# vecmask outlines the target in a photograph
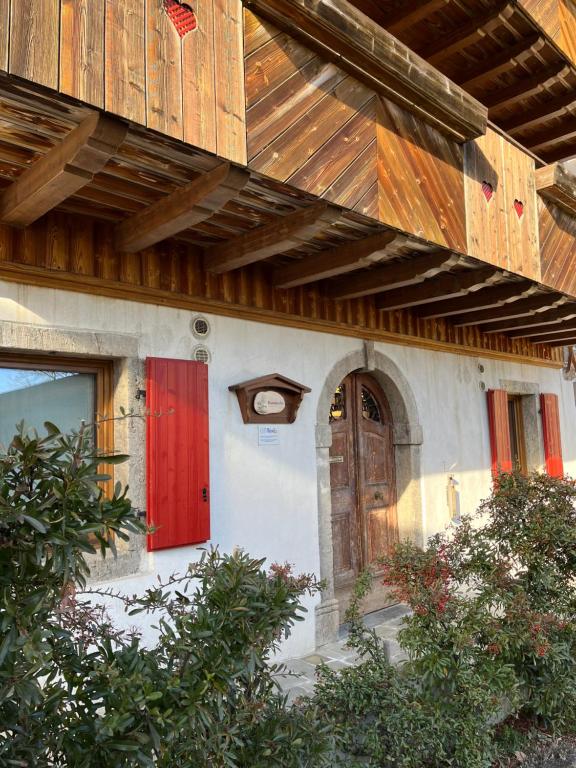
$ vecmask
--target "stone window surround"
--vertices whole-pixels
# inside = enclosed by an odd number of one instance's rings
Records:
[[[136,400],[136,391],[144,388],[144,363],[139,357],[139,341],[136,335],[105,332],[76,331],[71,329],[5,321],[0,321],[0,347],[11,353],[68,356],[79,359],[98,358],[112,360],[114,369],[113,400],[115,413],[110,415],[118,416],[120,407],[135,414],[143,409],[143,404]],[[132,502],[136,508],[145,509],[145,420],[136,416],[118,420],[115,424],[114,434],[115,452],[130,455],[133,460],[115,466],[115,479],[124,485],[130,485]],[[141,571],[146,553],[143,537],[131,537],[130,542],[118,542],[118,559],[103,559],[98,555],[90,557],[91,580],[97,581],[131,575]]]
[[[423,529],[420,464],[423,435],[419,420],[416,401],[409,382],[396,364],[382,353],[375,351],[373,342],[366,341],[362,349],[348,355],[333,367],[326,380],[318,402],[316,436],[318,491],[318,516],[320,559],[320,576],[326,585],[320,603],[316,609],[316,647],[336,641],[341,621],[338,602],[335,598],[333,571],[332,512],[329,453],[332,442],[332,431],[329,422],[330,405],[336,389],[348,374],[359,371],[370,373],[382,387],[394,416],[394,436],[398,498],[397,502],[399,533],[400,539],[410,539],[419,545],[423,545]]]

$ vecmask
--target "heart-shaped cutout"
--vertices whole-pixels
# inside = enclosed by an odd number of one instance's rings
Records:
[[[179,0],[164,0],[164,8],[168,16],[174,25],[178,33],[181,38],[197,28],[197,20],[196,15],[193,9],[190,5]]]
[[[494,192],[494,190],[493,185],[486,181],[482,181],[482,191],[488,203],[489,202],[490,202]]]
[[[514,203],[514,208],[518,216],[518,218],[522,218],[524,211],[524,206],[523,202],[515,198]]]

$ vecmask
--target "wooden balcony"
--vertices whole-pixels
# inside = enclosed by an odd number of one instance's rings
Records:
[[[196,4],[200,29],[181,38],[159,5],[132,0],[120,3],[57,1],[13,4],[10,25],[0,29],[10,48],[3,60],[9,71],[0,80],[0,278],[201,310],[361,337],[422,345],[466,354],[513,355],[545,364],[562,362],[558,347],[576,335],[576,285],[573,281],[576,233],[572,178],[564,168],[542,168],[539,159],[492,127],[484,128],[485,108],[431,65],[409,57],[410,66],[420,66],[431,95],[412,108],[401,94],[408,48],[390,47],[388,64],[366,76],[363,62],[335,59],[333,47],[344,44],[333,29],[321,49],[308,40],[307,44],[233,0]],[[213,79],[226,58],[228,73],[219,90],[198,82],[190,89],[187,46],[201,46]],[[52,48],[24,55],[19,9],[25,5],[33,16],[32,33],[57,42],[58,66],[52,61]],[[147,49],[133,47],[135,30],[149,29]],[[366,27],[375,45],[391,37],[373,24]],[[49,23],[53,9],[61,9],[60,26]],[[91,43],[71,48],[91,28]],[[456,117],[458,105],[470,108],[465,119]],[[291,7],[300,13],[308,0],[299,0]]]

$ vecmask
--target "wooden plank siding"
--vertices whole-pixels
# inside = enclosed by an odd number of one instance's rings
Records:
[[[376,140],[376,96],[372,91],[331,63],[325,61],[285,33],[246,10],[244,14],[246,31],[245,52],[248,160],[249,167],[306,192],[368,215],[375,214],[375,193],[377,185]]]
[[[467,253],[479,259],[536,280],[541,278],[538,232],[538,221],[534,162],[531,158],[495,132],[489,129],[486,135],[465,145],[465,180],[468,238]],[[482,185],[490,185],[492,193],[485,194]],[[517,213],[520,209],[518,204],[522,204],[522,214]]]
[[[576,295],[576,270],[573,266],[576,262],[576,218],[561,208],[546,200],[539,199],[539,216],[542,274],[542,280],[545,284],[555,287],[572,295]]]
[[[466,221],[464,191],[463,156],[462,148],[433,128],[391,102],[380,97],[378,101],[378,149],[379,217],[382,222],[404,231],[410,232],[437,244],[462,252],[466,252]]]
[[[6,0],[0,0],[0,69],[78,99],[84,102],[241,164],[246,164],[243,34],[242,0],[198,0],[194,4],[198,27],[181,38],[164,9],[163,0]]]
[[[181,241],[170,240],[128,257],[114,250],[113,225],[64,212],[53,212],[24,230],[15,230],[0,224],[0,279],[207,312],[342,335],[415,345],[457,353],[499,357],[520,356],[544,364],[561,364],[559,353],[521,338],[513,339],[497,334],[482,334],[478,327],[455,327],[446,319],[424,319],[407,310],[377,312],[373,296],[350,300],[331,300],[319,283],[288,289],[270,289],[272,265],[260,263],[221,276],[204,272],[201,248]]]

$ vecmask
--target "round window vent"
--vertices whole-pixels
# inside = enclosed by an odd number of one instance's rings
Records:
[[[193,349],[192,353],[192,357],[196,362],[207,363],[211,362],[211,355],[210,351],[206,346],[202,345],[198,345]]]
[[[211,329],[208,321],[203,316],[197,316],[192,322],[192,331],[193,335],[197,338],[206,338],[209,334]]]

